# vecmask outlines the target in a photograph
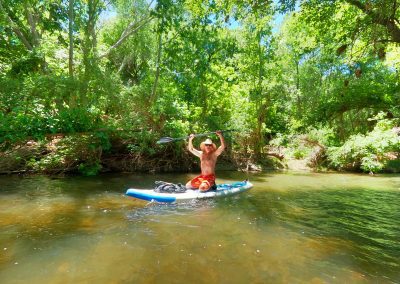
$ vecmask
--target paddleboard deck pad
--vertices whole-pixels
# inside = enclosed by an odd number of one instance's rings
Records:
[[[254,186],[248,181],[244,181],[242,182],[236,182],[229,184],[221,184],[217,185],[217,189],[204,192],[200,192],[199,190],[193,190],[189,189],[183,193],[164,193],[156,192],[153,190],[139,189],[131,188],[126,191],[126,195],[135,198],[150,201],[166,203],[181,202],[196,199],[210,198],[226,196],[235,194],[243,192],[249,190]]]

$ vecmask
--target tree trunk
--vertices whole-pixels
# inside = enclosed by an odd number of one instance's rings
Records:
[[[258,159],[261,155],[264,144],[264,141],[262,133],[262,126],[265,121],[266,117],[267,104],[264,100],[263,95],[263,85],[264,71],[265,73],[264,66],[264,56],[261,44],[261,35],[258,35],[258,54],[259,60],[258,80],[257,87],[256,87],[258,95],[257,96],[259,101],[259,105],[257,108],[257,118],[256,135],[255,148],[254,146],[255,151],[255,155]]]
[[[69,0],[69,9],[68,13],[69,21],[69,75],[72,79],[74,75],[73,72],[74,72],[73,68],[74,66],[73,53],[74,49],[73,45],[73,35],[74,15],[74,9],[73,11],[74,4],[74,0]]]
[[[160,72],[160,65],[162,49],[162,32],[164,23],[162,19],[162,21],[160,25],[161,28],[160,28],[158,40],[158,46],[156,64],[156,69],[155,80],[153,85],[152,92],[150,99],[151,104],[152,103],[156,101],[157,97],[157,92],[156,94],[157,89]]]
[[[85,32],[84,49],[83,59],[85,67],[85,73],[91,71],[96,55],[97,39],[95,29],[96,24],[99,13],[98,8],[98,0],[88,0],[88,7],[87,14],[88,18],[86,22]]]
[[[296,90],[297,108],[297,113],[300,117],[302,113],[301,99],[300,96],[300,83],[299,66],[299,60],[296,59],[295,63],[296,65]]]
[[[30,27],[30,29],[32,40],[32,45],[33,47],[37,47],[39,46],[40,36],[38,32],[36,27],[37,19],[36,15],[33,13],[31,8],[29,4],[28,6],[25,7],[26,17],[28,23]]]
[[[87,13],[87,18],[86,25],[84,30],[85,34],[84,36],[83,53],[83,62],[85,70],[84,70],[82,86],[81,87],[81,101],[82,105],[87,105],[87,96],[89,83],[96,70],[98,69],[97,54],[97,42],[96,31],[95,29],[98,17],[101,11],[98,6],[99,6],[99,0],[88,0]]]
[[[264,138],[262,132],[262,126],[266,119],[267,106],[267,102],[266,101],[264,102],[260,102],[260,104],[257,111],[257,120],[256,133],[256,137],[255,154],[257,158],[261,157],[263,150],[264,142]]]

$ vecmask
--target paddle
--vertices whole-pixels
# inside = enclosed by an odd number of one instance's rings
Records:
[[[160,138],[157,142],[157,144],[161,144],[173,142],[177,141],[184,140],[188,139],[190,136],[186,136],[184,137],[174,138],[168,137],[164,137]],[[216,133],[216,131],[212,132],[210,132],[199,134],[195,134],[194,137],[199,137],[211,135]],[[233,129],[229,130],[219,130],[222,132],[229,132],[238,131],[236,130]]]

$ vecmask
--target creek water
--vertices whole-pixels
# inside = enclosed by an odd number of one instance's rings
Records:
[[[124,196],[127,187],[151,188],[156,180],[184,182],[195,175],[105,175],[97,177],[65,177],[55,178],[40,176],[26,177],[0,176],[0,283],[296,283],[400,283],[400,175],[383,175],[373,176],[349,174],[277,173],[248,174],[236,172],[219,172],[217,182],[225,183],[249,178],[255,188],[235,196],[170,205],[149,203]]]

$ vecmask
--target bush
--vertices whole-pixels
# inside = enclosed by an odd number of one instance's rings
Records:
[[[305,149],[301,148],[298,148],[294,150],[292,156],[296,159],[303,159],[307,156],[307,152],[309,152]]]
[[[75,172],[79,172],[84,175],[96,175],[102,168],[100,163],[102,154],[103,152],[108,150],[111,146],[108,136],[104,133],[99,132],[89,135],[75,135],[59,139],[55,139],[47,143],[47,152],[39,155],[27,162],[26,166],[34,171],[48,173]]]
[[[397,153],[400,149],[400,138],[397,133],[393,130],[394,122],[386,119],[378,122],[373,131],[365,135],[359,134],[351,136],[341,147],[330,147],[328,150],[328,158],[331,164],[334,168],[348,170],[353,170],[360,169],[366,172],[375,173],[384,170],[389,161],[393,159],[393,155],[388,154],[392,152]]]

